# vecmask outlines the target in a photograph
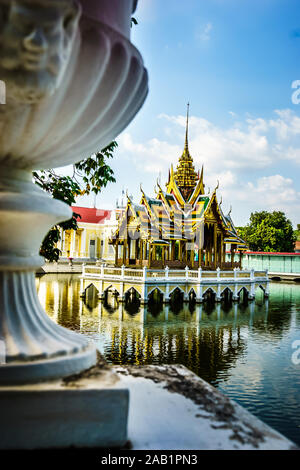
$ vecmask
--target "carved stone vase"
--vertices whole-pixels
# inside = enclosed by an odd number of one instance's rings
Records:
[[[32,183],[32,170],[46,169],[77,162],[108,145],[132,120],[144,102],[148,89],[148,77],[139,53],[130,41],[130,21],[137,2],[133,0],[28,0],[0,0],[0,78],[6,85],[6,104],[0,106],[0,344],[4,350],[4,363],[0,365],[0,384],[22,384],[58,378],[77,373],[93,365],[96,360],[96,348],[85,337],[55,324],[42,309],[37,296],[34,277],[36,269],[44,263],[38,253],[43,237],[52,226],[71,217],[72,211],[67,205],[52,198]]]

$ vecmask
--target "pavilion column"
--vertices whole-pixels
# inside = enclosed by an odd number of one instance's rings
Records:
[[[140,237],[139,244],[139,254],[140,266],[142,266],[143,262],[143,241]]]
[[[205,247],[205,267],[207,267],[209,263],[209,239],[207,236]]]
[[[221,266],[221,234],[218,234],[217,239],[217,264],[220,268]]]
[[[233,268],[234,262],[234,246],[235,245],[231,244],[231,268]]]
[[[210,226],[208,240],[207,239],[208,248],[208,257],[207,255],[208,261],[208,266],[211,267],[212,257],[212,233],[211,228]]]
[[[188,261],[188,253],[187,246],[187,242],[185,242],[184,247],[184,261],[186,265]]]
[[[175,259],[175,242],[176,244],[175,240],[172,240],[171,245],[171,260],[174,261]]]
[[[222,261],[223,267],[225,267],[226,257],[226,243],[225,245],[224,240],[222,237]]]
[[[220,266],[221,270],[223,266],[223,246],[224,248],[223,243],[223,236],[221,233],[220,238]]]
[[[243,254],[242,251],[239,251],[239,266],[241,269],[242,265],[242,258]]]
[[[182,261],[182,242],[180,239],[179,243],[179,247],[178,258],[181,263]]]
[[[119,265],[118,264],[118,254],[119,246],[119,242],[117,239],[115,246],[115,266]]]
[[[150,243],[148,245],[148,267],[151,267],[151,261],[152,251],[152,247]]]
[[[127,243],[126,239],[124,239],[123,244],[123,265],[127,264],[126,263],[126,247]]]
[[[215,270],[217,266],[217,226],[215,223],[213,227],[214,239],[214,262],[213,264]]]
[[[198,249],[198,267],[200,268],[202,264],[203,249],[202,251],[202,249]]]
[[[132,242],[131,238],[129,238],[127,244],[128,249],[127,250],[128,260],[128,264],[130,264],[131,252],[131,240]]]

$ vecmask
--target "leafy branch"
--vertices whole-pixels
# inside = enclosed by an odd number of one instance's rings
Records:
[[[106,163],[106,159],[113,157],[113,152],[117,147],[118,143],[114,141],[99,152],[73,165],[73,173],[72,177],[59,175],[52,169],[33,172],[33,180],[40,188],[52,195],[52,197],[66,203],[70,206],[76,203],[76,197],[84,195],[88,195],[91,193],[98,194],[110,182],[115,182],[114,174],[110,166]],[[42,243],[40,251],[41,256],[50,261],[58,261],[61,252],[56,246],[60,238],[60,229],[67,230],[77,230],[78,226],[77,223],[80,215],[74,212],[70,220],[55,225],[48,233]]]

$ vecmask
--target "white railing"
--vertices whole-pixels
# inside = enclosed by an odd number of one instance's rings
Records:
[[[268,271],[241,270],[235,267],[232,271],[221,271],[219,268],[215,271],[205,271],[200,268],[197,270],[192,270],[187,267],[183,270],[170,269],[167,267],[164,269],[148,269],[145,267],[142,269],[135,269],[123,266],[121,268],[117,267],[112,267],[89,265],[82,264],[82,278],[105,279],[136,280],[137,281],[168,281],[177,280],[181,282],[191,281],[198,282],[208,280],[208,281],[215,280],[218,282],[230,281],[241,282],[242,280],[249,281],[254,281],[258,278],[263,278],[264,280],[268,280]]]

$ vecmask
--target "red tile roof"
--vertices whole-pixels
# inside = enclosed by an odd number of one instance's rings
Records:
[[[73,212],[80,214],[81,218],[76,219],[79,223],[81,222],[97,224],[102,224],[104,223],[106,219],[110,219],[111,214],[111,210],[105,210],[94,208],[90,208],[75,206],[70,207],[72,208]]]

